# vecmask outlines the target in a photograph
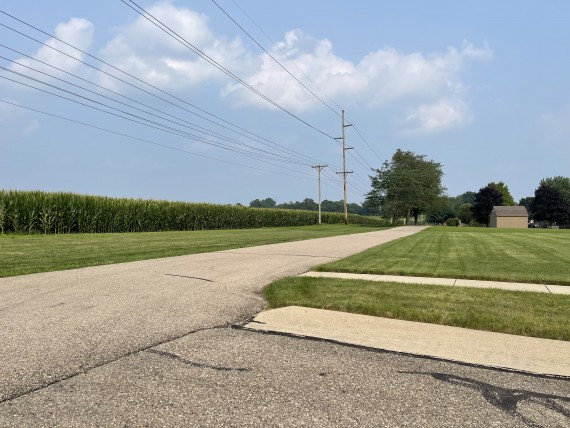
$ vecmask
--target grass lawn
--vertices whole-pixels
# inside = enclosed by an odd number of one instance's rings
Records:
[[[99,234],[41,235],[0,235],[0,277],[10,276],[140,260],[216,251],[235,248],[316,238],[381,230],[377,227],[362,225],[324,225],[254,229],[170,232]]]
[[[317,270],[356,273],[385,274],[452,278],[480,279],[519,282],[570,285],[570,230],[522,229],[500,229],[433,227],[414,235],[384,244],[356,255],[318,267]]]
[[[294,305],[437,324],[520,335],[570,341],[570,296],[488,289],[479,289],[425,285],[417,285],[375,282],[370,281],[301,277],[290,277],[276,281],[265,288],[264,295],[272,308]]]

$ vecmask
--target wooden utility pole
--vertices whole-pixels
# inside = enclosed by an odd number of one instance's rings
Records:
[[[321,224],[321,173],[322,169],[323,169],[329,165],[315,165],[311,167],[317,169],[318,173],[318,224]]]
[[[352,171],[348,172],[346,170],[346,150],[352,149],[350,147],[346,148],[345,139],[345,128],[353,125],[345,125],[345,113],[342,109],[342,142],[343,164],[343,172],[339,173],[343,175],[344,202],[344,225],[348,224],[347,199],[347,174],[352,173]]]

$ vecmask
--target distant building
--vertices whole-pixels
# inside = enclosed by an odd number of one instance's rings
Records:
[[[496,228],[528,228],[528,214],[527,209],[523,206],[494,206],[490,216],[489,226]]]

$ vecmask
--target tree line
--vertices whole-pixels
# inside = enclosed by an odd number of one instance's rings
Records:
[[[318,203],[311,198],[306,198],[302,201],[289,202],[277,204],[277,202],[272,198],[269,197],[264,199],[255,199],[249,203],[249,207],[258,208],[275,208],[312,211],[318,211]],[[355,214],[367,216],[378,216],[379,214],[377,209],[370,207],[365,203],[361,205],[356,203],[347,203],[347,210],[349,214]],[[321,209],[323,212],[342,213],[344,212],[344,204],[343,200],[336,201],[326,200],[321,201]]]
[[[446,189],[442,184],[443,170],[442,164],[410,151],[405,151],[398,149],[390,160],[385,161],[380,168],[374,170],[370,177],[371,187],[362,205],[352,203],[348,204],[348,213],[372,216],[381,216],[395,223],[400,219],[404,219],[405,224],[417,223],[419,216],[423,215],[429,224],[438,224],[457,225],[461,223],[474,226],[487,225],[493,206],[526,206],[530,219],[545,224],[570,226],[570,178],[557,176],[541,180],[533,196],[522,198],[517,204],[511,194],[507,185],[503,182],[492,182],[476,191],[469,191],[457,196],[447,196]],[[250,202],[250,207],[295,209],[314,211],[318,210],[318,205],[313,199],[307,198],[302,201],[278,204],[271,197],[262,200],[258,199]],[[343,201],[334,201],[324,200],[321,209],[326,212],[343,212]]]
[[[481,188],[476,192],[467,192],[456,197],[442,197],[442,208],[434,211],[428,216],[428,222],[438,224],[446,223],[456,224],[456,220],[468,225],[487,225],[493,206],[524,206],[528,212],[531,225],[556,225],[566,227],[570,226],[570,178],[559,176],[542,179],[535,191],[533,196],[521,198],[518,203],[515,202],[506,184],[502,182],[493,182]]]

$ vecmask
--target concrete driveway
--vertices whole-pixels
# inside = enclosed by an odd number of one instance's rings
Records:
[[[259,293],[265,284],[282,276],[299,274],[318,264],[349,255],[420,230],[412,227],[375,232],[156,260],[0,279],[0,426],[426,426],[565,426],[570,419],[570,384],[567,379],[524,375],[319,341],[227,328],[250,319],[266,306]]]

